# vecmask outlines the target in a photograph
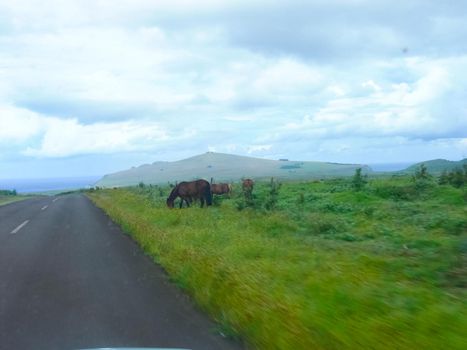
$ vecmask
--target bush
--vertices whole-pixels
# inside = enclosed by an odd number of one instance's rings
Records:
[[[247,192],[249,193],[242,195],[244,196],[239,196],[235,202],[235,205],[238,210],[242,210],[246,208],[250,208],[254,209],[258,207],[257,199],[256,195],[251,192]]]
[[[304,221],[305,228],[307,233],[314,235],[319,235],[323,234],[325,235],[329,234],[333,234],[345,231],[347,227],[346,222],[342,219],[337,216],[330,214],[320,214],[315,213],[307,215]]]
[[[443,171],[438,179],[438,184],[441,185],[449,184],[449,180],[448,173],[446,170],[443,170]]]
[[[355,174],[352,179],[352,186],[355,191],[359,191],[363,189],[367,182],[367,177],[366,175],[362,175],[362,168],[357,168],[355,172]]]
[[[0,190],[0,195],[9,196],[15,196],[17,195],[17,191],[15,189],[13,190]]]
[[[269,184],[269,188],[267,193],[267,197],[265,199],[264,206],[266,210],[271,210],[275,209],[278,201],[279,192],[281,185],[281,184],[277,182],[272,178]]]
[[[220,206],[223,200],[223,197],[218,195],[212,195],[212,205],[215,206]]]
[[[429,174],[425,164],[422,163],[415,171],[414,175],[412,177],[412,181],[414,184],[414,188],[417,194],[418,195],[419,195],[424,192],[433,184],[432,180],[432,176]]]
[[[408,200],[412,198],[415,194],[413,187],[405,186],[385,185],[387,186],[379,186],[374,189],[374,194],[384,199],[404,200]]]
[[[453,187],[460,188],[464,186],[467,182],[467,164],[464,164],[463,168],[456,168],[449,172],[445,170],[440,176],[438,180],[438,183],[442,185],[445,184],[449,184],[453,186]]]
[[[431,178],[431,175],[429,174],[427,169],[424,163],[422,163],[415,171],[413,178],[415,180],[427,180]]]
[[[354,211],[354,207],[351,204],[347,203],[340,203],[333,201],[323,201],[318,207],[319,210],[324,212],[341,213],[339,214],[348,213]]]

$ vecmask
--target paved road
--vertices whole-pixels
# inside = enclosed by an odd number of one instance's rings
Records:
[[[0,349],[63,350],[102,347],[173,347],[193,349],[241,349],[240,345],[224,339],[215,331],[216,326],[194,307],[190,300],[169,282],[164,272],[142,253],[139,247],[114,224],[105,214],[81,194],[59,197],[37,198],[0,206]]]

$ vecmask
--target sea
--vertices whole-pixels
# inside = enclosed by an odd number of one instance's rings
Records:
[[[414,164],[414,162],[410,162],[410,163],[406,162],[400,163],[372,163],[368,164],[374,172],[387,172],[398,171],[403,170],[410,166]]]
[[[19,193],[23,194],[30,193],[41,193],[65,191],[92,187],[102,176],[87,176],[85,177],[74,177],[52,178],[30,179],[0,179],[0,189],[7,190],[15,190]]]

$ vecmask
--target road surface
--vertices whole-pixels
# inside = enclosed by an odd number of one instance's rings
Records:
[[[223,338],[213,323],[194,306],[192,302],[171,283],[161,268],[153,263],[129,237],[84,195],[69,195],[60,197],[42,197],[0,206],[0,349],[63,350],[102,347],[174,347],[192,349],[241,349],[240,345]]]

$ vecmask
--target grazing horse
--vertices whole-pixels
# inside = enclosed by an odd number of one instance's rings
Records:
[[[203,207],[205,200],[208,206],[212,205],[212,197],[210,185],[208,181],[204,180],[196,180],[189,182],[181,182],[174,187],[167,199],[167,205],[170,209],[174,207],[174,202],[177,197],[181,198],[180,207],[181,209],[184,200],[189,207],[193,199],[200,199],[201,203],[201,207]]]
[[[220,195],[224,194],[228,194],[231,192],[231,188],[230,184],[225,183],[221,183],[219,184],[211,184],[211,190],[212,194]]]
[[[242,188],[244,192],[252,192],[254,183],[253,180],[249,179],[244,179],[242,184]]]

